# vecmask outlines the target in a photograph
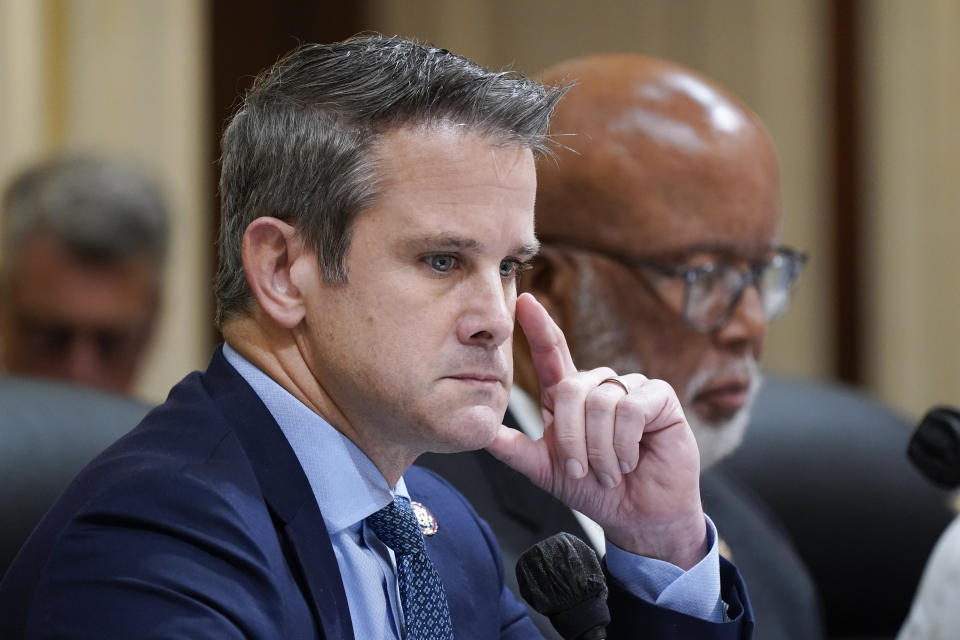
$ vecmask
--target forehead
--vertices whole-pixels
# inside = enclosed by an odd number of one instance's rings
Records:
[[[580,157],[564,157],[563,163],[581,163],[580,168],[564,167],[569,175],[578,175],[581,179],[569,194],[568,205],[554,203],[555,208],[567,206],[566,215],[552,216],[563,221],[566,231],[555,227],[549,235],[574,233],[606,247],[648,257],[676,257],[702,250],[748,256],[763,250],[775,242],[780,226],[779,176],[772,148],[764,144],[739,142],[735,144],[717,145],[696,152],[669,150],[647,144],[631,146],[629,137],[585,145]]]
[[[668,166],[646,171],[639,177],[627,168],[619,178],[624,184],[611,204],[614,210],[613,216],[623,218],[620,237],[631,244],[648,247],[648,253],[667,255],[699,250],[713,250],[739,255],[747,255],[766,248],[774,242],[780,228],[780,200],[778,175],[769,165],[760,161],[750,162],[742,156],[733,161],[718,157],[699,158],[677,167]]]
[[[536,191],[536,180],[532,151],[516,144],[505,143],[450,125],[425,128],[400,128],[384,135],[374,152],[379,180],[377,201],[359,220],[390,227],[392,233],[408,235],[427,231],[434,235],[455,234],[459,231],[499,236],[507,233],[526,236],[524,242],[533,239],[533,208]]]
[[[670,66],[629,57],[589,63],[583,87],[572,89],[566,103],[561,103],[554,124],[573,133],[563,142],[575,152],[558,151],[557,163],[542,163],[541,210],[541,233],[573,233],[607,247],[652,256],[673,253],[691,246],[721,246],[740,253],[774,241],[780,222],[779,174],[772,141],[755,115],[722,89],[688,71]]]

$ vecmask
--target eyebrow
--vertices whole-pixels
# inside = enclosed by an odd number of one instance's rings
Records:
[[[407,249],[416,252],[439,251],[455,251],[472,250],[477,251],[483,249],[483,244],[474,239],[461,237],[451,234],[438,234],[405,239],[400,244]],[[533,239],[516,246],[509,254],[523,260],[532,259],[540,250],[540,241]]]
[[[524,260],[529,260],[536,256],[540,252],[541,243],[535,238],[532,240],[522,244],[513,252],[515,256]]]

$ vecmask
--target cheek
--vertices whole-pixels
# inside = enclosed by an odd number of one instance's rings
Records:
[[[647,356],[643,336],[651,335],[651,320],[655,314],[642,292],[637,292],[636,283],[619,279],[615,273],[599,272],[582,274],[573,294],[567,300],[565,331],[575,362],[580,369],[590,369],[607,365],[621,373],[644,370]]]
[[[665,380],[681,395],[687,382],[699,366],[707,341],[706,337],[688,329],[676,315],[664,307],[661,302],[635,283],[631,285],[610,277],[604,285],[594,280],[594,286],[582,288],[574,308],[579,310],[569,332],[570,344],[577,366],[582,369],[609,366],[621,373],[640,372],[649,377]]]
[[[701,367],[705,350],[709,346],[706,337],[688,329],[678,320],[657,323],[646,336],[635,336],[635,342],[638,350],[642,350],[646,355],[647,368],[644,372],[646,376],[664,380],[672,386],[680,399],[683,400],[687,383]]]

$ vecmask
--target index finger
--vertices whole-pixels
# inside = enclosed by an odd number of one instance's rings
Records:
[[[577,372],[565,338],[561,330],[549,315],[545,308],[529,293],[523,293],[518,297],[516,305],[516,317],[529,345],[533,364],[542,390],[549,388],[567,376]]]

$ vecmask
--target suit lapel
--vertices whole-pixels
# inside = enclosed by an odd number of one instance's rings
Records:
[[[346,639],[353,640],[352,622],[341,577],[332,546],[319,510],[315,508],[301,508],[297,515],[287,524],[286,531],[293,553],[300,562],[295,569],[301,573],[296,577],[301,586],[306,581],[311,597],[311,606],[321,622],[323,636],[332,640]]]
[[[292,572],[317,619],[320,635],[333,640],[353,640],[352,622],[336,558],[322,517],[299,461],[272,416],[243,378],[230,366],[218,347],[204,376],[204,382],[220,409],[234,427],[255,472],[268,505],[283,525],[284,549]]]

